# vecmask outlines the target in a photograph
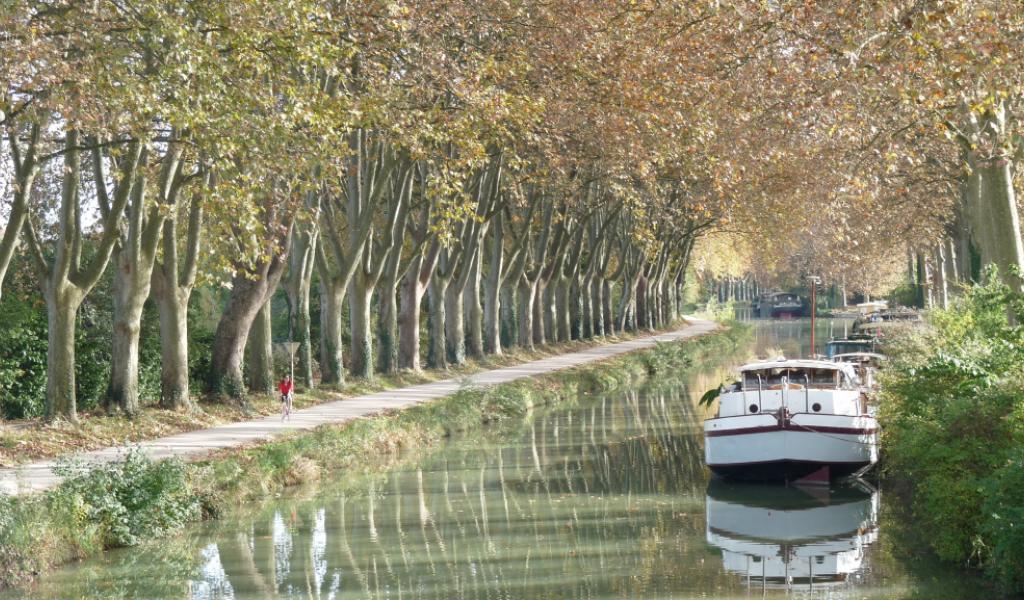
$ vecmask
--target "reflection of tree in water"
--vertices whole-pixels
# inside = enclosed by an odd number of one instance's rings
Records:
[[[527,425],[518,442],[481,448],[474,440],[460,440],[444,452],[424,460],[418,468],[370,477],[362,488],[325,501],[299,502],[217,538],[220,562],[235,597],[337,597],[479,598],[490,597],[584,598],[678,589],[683,563],[695,564],[709,553],[702,543],[704,471],[689,391],[679,386],[666,386],[646,394],[628,393],[619,398],[595,398],[570,411],[545,413]],[[703,579],[720,577],[703,569]],[[225,589],[205,584],[204,590]]]
[[[686,590],[711,596],[744,594],[741,577],[723,571],[721,551],[706,544],[704,475],[701,426],[704,415],[695,402],[705,390],[724,381],[731,372],[703,370],[687,377],[687,387],[671,379],[636,393],[582,399],[575,409],[539,409],[533,418],[492,428],[477,437],[455,440],[408,469],[360,476],[339,473],[334,484],[324,481],[315,498],[286,500],[209,524],[189,535],[122,552],[44,578],[35,597],[170,598],[575,598],[669,596]],[[892,581],[903,574],[890,559],[864,576],[875,581]],[[800,332],[787,324],[779,328],[782,338],[802,339]],[[758,345],[781,347],[779,335],[764,335]],[[945,586],[949,577],[935,579]]]

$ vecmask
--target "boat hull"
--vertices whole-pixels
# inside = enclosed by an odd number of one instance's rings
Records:
[[[783,460],[757,463],[749,463],[708,465],[713,474],[721,478],[739,481],[774,482],[792,482],[804,480],[832,481],[848,477],[869,466],[871,462],[843,463],[807,461]]]
[[[732,479],[758,481],[795,481],[808,478],[826,481],[847,477],[877,462],[877,422],[869,415],[850,416],[798,413],[786,419],[777,419],[775,415],[763,414],[711,419],[705,422],[705,457],[710,470],[718,476]]]

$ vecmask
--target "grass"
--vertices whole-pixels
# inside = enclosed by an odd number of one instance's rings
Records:
[[[487,388],[468,388],[445,398],[399,411],[299,433],[256,446],[223,452],[198,462],[163,461],[155,463],[138,454],[129,453],[122,462],[82,471],[69,466],[70,477],[52,491],[28,497],[0,497],[0,587],[26,584],[53,566],[94,555],[107,548],[129,545],[181,531],[188,523],[221,515],[243,502],[265,500],[290,486],[315,481],[328,472],[342,470],[348,475],[388,468],[414,451],[428,448],[456,432],[492,423],[526,418],[537,405],[574,402],[581,392],[596,392],[629,385],[656,374],[677,376],[705,360],[715,360],[733,353],[749,335],[748,327],[735,326],[715,334],[673,343],[533,379],[527,379]]]
[[[0,423],[0,468],[8,468],[32,462],[98,449],[143,441],[278,413],[281,407],[275,394],[250,394],[246,408],[234,403],[202,402],[196,411],[185,412],[162,409],[151,405],[146,406],[133,418],[106,414],[101,410],[81,413],[77,424],[64,421],[45,423],[38,419]],[[465,376],[482,371],[521,363],[593,347],[648,336],[650,332],[628,333],[597,339],[548,344],[532,352],[517,348],[506,349],[502,355],[473,359],[444,371],[430,370],[379,375],[371,379],[351,379],[341,386],[324,386],[311,390],[298,389],[294,404],[297,409],[364,394]]]

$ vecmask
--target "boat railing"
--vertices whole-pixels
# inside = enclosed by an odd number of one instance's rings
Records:
[[[789,382],[789,378],[787,375],[783,375],[781,379],[782,380],[781,403],[781,409],[784,416],[788,410],[788,402]]]
[[[762,396],[763,384],[762,377],[760,373],[757,374],[758,380],[758,413],[760,414],[762,411]]]
[[[805,392],[805,413],[810,412],[809,410],[810,402],[809,404],[810,385],[810,381],[809,374],[805,372],[804,374],[805,378],[805,384],[804,388]]]

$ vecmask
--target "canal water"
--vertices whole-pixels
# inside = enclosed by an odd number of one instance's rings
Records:
[[[655,381],[639,389],[579,398],[572,406],[539,411],[527,420],[454,439],[427,454],[406,457],[399,469],[353,477],[338,472],[315,488],[295,490],[288,496],[194,528],[176,538],[115,552],[50,573],[32,590],[11,590],[2,598],[240,598],[549,599],[747,597],[894,598],[974,597],[976,582],[960,574],[927,568],[914,548],[902,548],[895,532],[906,529],[878,489],[869,483],[808,489],[710,482],[703,466],[700,394],[728,379],[732,365],[754,354],[795,356],[809,353],[807,321],[759,323],[750,350],[680,378]],[[841,335],[842,322],[821,321],[818,339]]]

